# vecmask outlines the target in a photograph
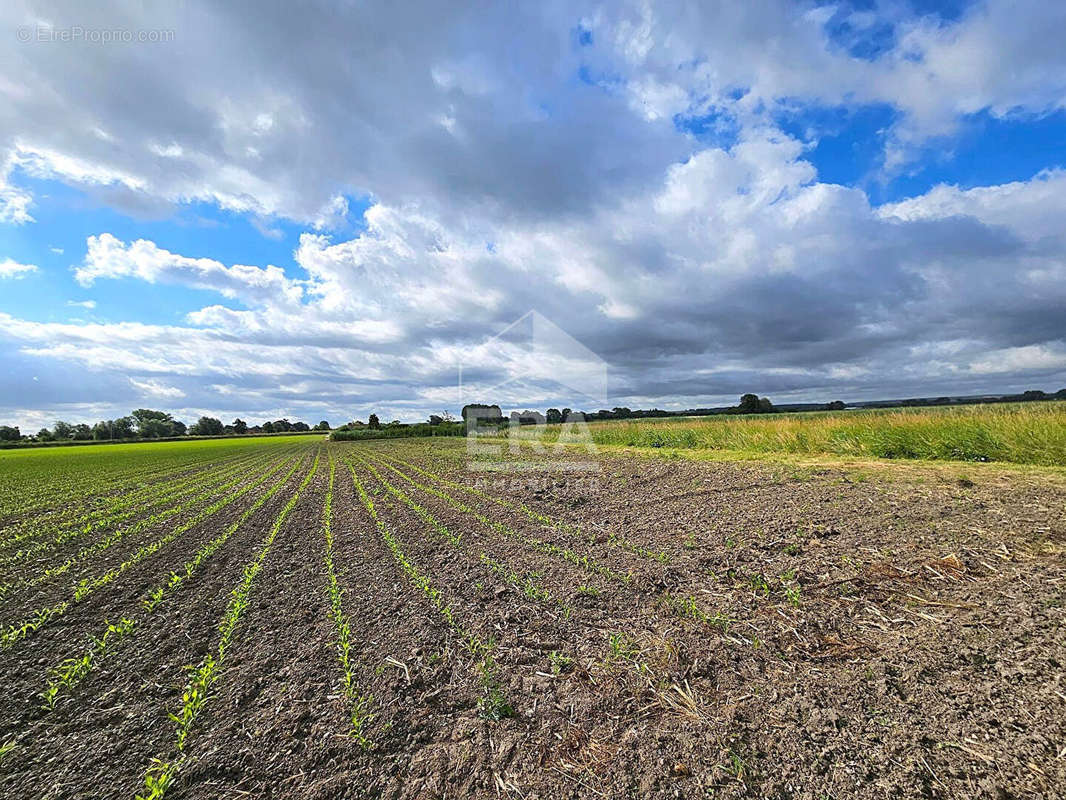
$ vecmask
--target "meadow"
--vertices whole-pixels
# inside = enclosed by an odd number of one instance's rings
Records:
[[[650,448],[719,451],[735,456],[771,454],[827,455],[854,458],[940,460],[1066,466],[1066,403],[1060,401],[1023,403],[734,416],[716,416],[591,422],[588,426],[594,444],[611,447]],[[552,443],[576,434],[572,426],[550,425],[540,432],[532,428],[519,429],[519,436]]]
[[[608,446],[576,486],[556,453],[537,454],[547,471],[501,478],[470,472],[466,444],[456,437],[330,441],[323,435],[0,452],[0,757],[0,796],[7,798],[398,798],[798,797],[977,796],[989,785],[1016,797],[1061,795],[1066,786],[1066,715],[1061,713],[1066,535],[1061,472],[974,473],[973,480],[853,480],[848,470],[831,466],[799,476],[760,462],[633,458]],[[929,424],[981,419],[911,412],[593,425],[600,439],[651,448],[649,436],[719,436],[671,441],[770,447],[810,425],[831,442],[844,425]],[[1040,410],[1003,409],[1004,430],[1019,430],[1057,411]]]

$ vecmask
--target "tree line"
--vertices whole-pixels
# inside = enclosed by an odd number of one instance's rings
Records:
[[[482,425],[494,425],[515,424],[522,425],[545,424],[558,424],[569,421],[619,420],[709,414],[747,414],[772,413],[779,410],[769,399],[749,393],[742,396],[737,406],[717,409],[692,409],[680,412],[672,412],[655,408],[646,410],[640,409],[634,410],[627,407],[617,407],[590,412],[574,411],[569,408],[549,408],[543,413],[535,410],[513,411],[505,418],[500,405],[478,403],[468,404],[463,407],[461,414],[464,423],[475,419]],[[819,405],[822,410],[843,410],[846,406],[841,400]]]
[[[383,425],[376,413],[369,414],[368,421],[354,420],[332,429],[328,421],[322,420],[313,427],[302,421],[291,422],[284,418],[250,426],[240,417],[225,425],[219,418],[204,416],[189,426],[166,412],[148,409],[135,409],[129,415],[91,425],[58,420],[51,429],[42,428],[35,434],[23,435],[18,426],[0,425],[0,442],[42,442],[139,440],[196,436],[217,436],[319,431],[345,432],[344,438],[370,438],[376,435],[455,435],[473,419],[480,425],[533,424],[559,424],[565,421],[621,420],[678,416],[694,416],[815,411],[840,411],[850,408],[874,408],[958,405],[981,403],[1066,400],[1065,388],[1053,393],[1035,390],[1012,394],[958,397],[916,398],[888,401],[870,401],[847,404],[839,400],[826,403],[799,403],[775,405],[767,398],[751,393],[744,394],[736,406],[672,411],[618,407],[590,412],[574,411],[569,408],[548,408],[544,413],[534,410],[514,411],[505,417],[499,404],[474,403],[463,406],[460,421],[447,412],[429,415],[428,422],[408,424],[395,419]]]
[[[331,430],[329,422],[323,419],[313,427],[302,421],[293,422],[283,418],[250,426],[239,417],[226,425],[218,418],[203,416],[189,426],[166,412],[144,408],[134,410],[128,415],[109,420],[101,420],[93,425],[57,420],[51,428],[42,428],[35,434],[23,435],[18,426],[0,426],[0,441],[51,442],[137,440],[176,438],[187,436],[218,436]]]
[[[916,398],[904,400],[858,402],[849,404],[839,400],[823,403],[793,403],[775,404],[765,397],[752,393],[743,394],[735,406],[687,409],[678,411],[667,411],[656,408],[634,410],[627,407],[617,407],[590,412],[574,411],[569,408],[549,408],[543,413],[535,410],[513,411],[505,417],[499,404],[471,403],[462,408],[461,416],[464,423],[474,419],[480,425],[488,426],[548,424],[557,424],[567,421],[584,421],[617,420],[687,416],[733,415],[822,411],[843,411],[849,408],[873,408],[963,405],[985,403],[1066,400],[1066,387],[1054,393],[1034,390],[1013,394],[960,397]]]

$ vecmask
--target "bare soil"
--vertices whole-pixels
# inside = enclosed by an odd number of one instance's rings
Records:
[[[329,445],[263,563],[219,678],[193,728],[168,798],[730,798],[1046,798],[1066,796],[1066,487],[1055,474],[973,470],[857,469],[589,456],[595,471],[488,475],[468,471],[461,444],[434,440]],[[133,798],[151,761],[176,757],[174,722],[189,665],[211,652],[231,592],[301,478],[302,470],[242,527],[224,548],[50,713],[37,697],[54,662],[78,654],[103,621],[138,611],[138,598],[255,500],[249,495],[26,642],[0,651],[0,670],[10,700],[0,712],[0,744],[15,744],[0,760],[0,794],[13,798]],[[337,463],[332,515],[336,567],[351,630],[354,687],[368,699],[367,744],[353,738],[327,590],[322,517],[330,455]],[[358,479],[398,549],[441,599],[439,604],[404,571],[359,496]],[[491,682],[470,638],[491,645]],[[532,457],[540,467],[565,460],[551,454]],[[103,569],[124,550],[117,548],[92,567]]]

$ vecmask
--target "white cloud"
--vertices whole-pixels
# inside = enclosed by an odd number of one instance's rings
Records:
[[[398,208],[377,204],[366,213],[367,231],[345,242],[305,233],[294,256],[308,275],[303,294],[290,303],[273,303],[274,291],[245,311],[215,304],[188,314],[189,327],[134,324],[51,324],[0,318],[0,336],[19,341],[22,353],[108,372],[128,371],[180,379],[227,408],[282,407],[299,393],[309,403],[393,401],[393,409],[434,409],[453,389],[457,368],[478,341],[535,307],[611,362],[613,380],[627,396],[675,397],[681,405],[706,404],[708,395],[726,398],[754,384],[784,396],[796,391],[869,392],[939,380],[1055,370],[1055,358],[1033,359],[1052,345],[1037,341],[992,359],[988,337],[1061,336],[1058,311],[1066,300],[1060,273],[1066,245],[1049,246],[1048,232],[1028,219],[1003,217],[989,197],[1003,195],[1014,205],[1047,204],[1049,221],[1066,201],[1066,187],[1044,174],[1027,183],[960,192],[938,188],[907,203],[875,210],[860,190],[817,183],[794,142],[777,134],[744,139],[729,150],[708,150],[665,172],[659,192],[631,197],[582,221],[497,224],[488,219],[454,229],[415,206]],[[105,234],[90,238],[82,281],[124,276],[210,288],[225,297],[242,296],[250,287],[275,286],[267,271],[171,254],[144,240],[127,245]]]
[[[992,351],[971,363],[970,368],[973,372],[981,374],[1012,373],[1034,371],[1056,372],[1066,369],[1066,346],[1062,341],[1049,345],[1029,345]]]
[[[780,395],[917,394],[950,379],[945,391],[1035,375],[1056,381],[1066,299],[1066,175],[1054,168],[1030,180],[976,188],[943,187],[876,209],[861,188],[823,183],[806,155],[818,124],[801,141],[776,127],[782,113],[883,103],[896,115],[883,142],[900,164],[974,112],[1028,119],[1061,106],[1066,93],[1059,4],[976,3],[957,21],[915,17],[904,4],[881,4],[876,14],[776,0],[729,3],[526,4],[513,7],[378,6],[357,15],[303,9],[298,37],[285,6],[263,3],[251,29],[230,6],[189,1],[181,10],[102,5],[99,25],[197,28],[179,47],[86,49],[77,53],[88,81],[70,80],[70,49],[10,47],[0,61],[0,222],[31,223],[32,197],[18,183],[26,176],[77,185],[98,200],[164,217],[174,204],[204,202],[241,213],[267,237],[283,238],[282,217],[304,225],[292,266],[224,264],[209,252],[172,252],[150,241],[97,232],[73,275],[83,287],[117,279],[197,288],[219,296],[175,325],[41,323],[0,315],[1,360],[43,371],[37,403],[72,403],[149,391],[126,377],[185,393],[190,411],[330,409],[349,417],[376,403],[383,415],[437,409],[449,397],[461,355],[527,311],[536,308],[609,360],[618,398],[671,398],[675,404],[703,405],[750,389]],[[878,20],[894,26],[893,40],[875,56],[858,58],[847,49],[879,29]],[[361,234],[349,234],[351,197],[373,198]],[[852,38],[829,37],[826,23],[847,15]],[[0,12],[13,20],[33,14],[16,0]],[[685,122],[698,117],[705,134],[686,133]],[[578,24],[593,43],[575,43]]]
[[[20,278],[30,273],[37,272],[39,268],[35,265],[18,263],[9,258],[0,261],[0,279],[9,278]]]
[[[83,286],[91,286],[96,280],[130,277],[149,282],[176,283],[200,289],[214,290],[227,297],[262,305],[283,305],[298,302],[303,292],[300,284],[287,278],[281,268],[275,266],[259,267],[240,265],[228,267],[212,259],[180,256],[158,247],[152,241],[140,240],[126,244],[107,232],[87,239],[88,251],[82,266],[75,269],[74,278]]]
[[[186,396],[186,393],[177,387],[170,386],[156,379],[146,379],[140,380],[130,377],[129,381],[132,386],[144,394],[156,398],[160,398],[168,401],[182,398]]]
[[[91,310],[95,309],[97,304],[95,300],[91,300],[78,301],[70,300],[66,301],[68,306],[85,308],[86,309]]]
[[[9,150],[3,157],[3,162],[0,166],[0,224],[8,224],[21,225],[35,221],[29,211],[33,203],[32,197],[29,192],[10,183],[10,175],[15,166],[15,154]],[[0,78],[0,85],[7,84],[1,76]],[[3,92],[9,97],[12,92]]]

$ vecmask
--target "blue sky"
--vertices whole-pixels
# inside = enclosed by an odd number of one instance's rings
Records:
[[[0,15],[13,44],[0,60],[0,368],[4,389],[0,418],[30,428],[62,418],[96,420],[148,404],[180,414],[345,420],[369,414],[414,420],[461,404],[457,370],[484,377],[484,392],[522,360],[479,345],[532,308],[556,322],[608,363],[608,397],[569,397],[557,386],[496,399],[504,404],[689,408],[729,402],[746,390],[794,401],[972,393],[1066,386],[1066,243],[1060,222],[1066,201],[1066,10],[1047,3],[878,1],[829,3],[760,0],[750,3],[545,4],[512,14],[429,6],[416,16],[398,10],[255,5],[256,26],[243,23],[251,8],[190,2],[161,12],[102,3],[91,22],[99,28],[173,31],[170,41],[153,43],[21,42],[16,32],[87,24],[67,3],[12,3]]]

